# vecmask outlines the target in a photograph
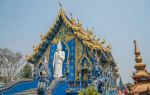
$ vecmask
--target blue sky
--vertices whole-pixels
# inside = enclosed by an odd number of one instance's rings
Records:
[[[90,28],[94,28],[94,34],[99,38],[105,38],[108,43],[111,43],[112,47],[112,52],[115,59],[118,64],[120,73],[124,82],[133,82],[131,77],[134,70],[135,71],[134,67],[135,63],[134,58],[134,54],[133,39],[137,40],[138,45],[140,49],[143,59],[143,63],[148,64],[147,68],[150,72],[150,65],[148,65],[150,62],[150,36],[150,1],[148,0],[64,0],[62,1],[60,0],[69,17],[70,11],[74,17],[78,17],[83,24],[84,29]],[[46,33],[51,26],[57,15],[59,11],[59,6],[57,0],[0,0],[0,48],[9,48],[15,51],[19,51],[26,55],[32,53],[32,46],[37,45],[40,41],[40,35]]]

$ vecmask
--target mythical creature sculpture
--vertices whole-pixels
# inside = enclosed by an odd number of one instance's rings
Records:
[[[49,81],[49,77],[51,73],[50,72],[48,66],[47,62],[48,64],[47,58],[47,56],[44,61],[44,62],[40,68],[39,73],[38,84],[37,91],[37,95],[46,95],[46,91],[48,86]]]

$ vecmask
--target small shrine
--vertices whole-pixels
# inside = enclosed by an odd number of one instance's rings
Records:
[[[139,50],[137,46],[136,41],[134,41],[135,51],[135,60],[136,62],[135,66],[136,72],[133,73],[133,77],[134,83],[135,83],[133,87],[131,87],[130,92],[131,95],[150,95],[150,89],[149,91],[150,87],[150,73],[148,73],[146,69],[145,70],[146,66],[143,62],[142,64],[142,58]]]

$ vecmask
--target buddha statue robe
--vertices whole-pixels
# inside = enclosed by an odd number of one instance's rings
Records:
[[[53,65],[54,71],[54,76],[55,78],[59,78],[63,76],[62,74],[62,70],[63,64],[65,57],[65,53],[66,52],[62,51],[62,46],[60,40],[57,46],[57,49],[54,55]]]

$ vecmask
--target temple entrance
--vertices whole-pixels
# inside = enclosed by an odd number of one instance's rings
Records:
[[[88,79],[88,70],[86,69],[82,69],[81,71],[82,77],[82,81],[87,81]]]
[[[89,81],[88,74],[88,69],[86,68],[82,68],[81,71],[82,81],[82,85],[83,87],[87,87],[88,85],[88,79]]]

